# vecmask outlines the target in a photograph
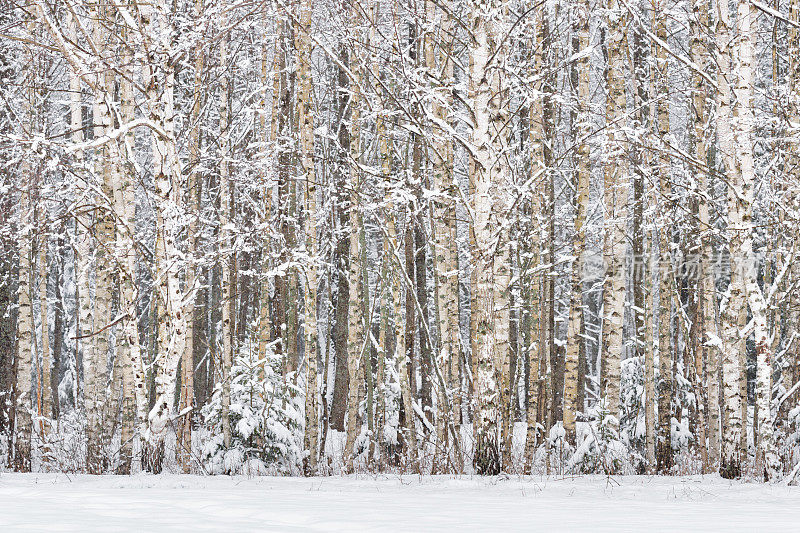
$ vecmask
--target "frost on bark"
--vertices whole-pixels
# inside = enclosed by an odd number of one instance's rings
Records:
[[[546,366],[546,320],[543,312],[546,296],[547,276],[535,272],[527,274],[523,280],[522,290],[524,305],[522,325],[524,347],[522,352],[527,359],[526,408],[526,433],[524,459],[524,472],[530,474],[539,435],[539,424],[543,422],[541,414],[546,410],[545,387]],[[530,105],[528,121],[530,148],[530,176],[546,183],[548,178],[546,172],[549,140],[546,136],[544,94],[537,94]],[[535,48],[533,52],[533,73],[542,72],[545,62],[549,20],[545,8],[536,11],[534,25],[535,31]],[[541,228],[533,229],[531,242],[522,245],[538,260],[544,262],[547,239],[544,223]],[[544,198],[531,200],[529,215],[534,222],[540,220],[547,210]],[[544,79],[534,87],[541,93],[547,88]]]
[[[436,270],[435,286],[436,308],[436,322],[439,326],[439,353],[434,356],[440,369],[444,369],[447,377],[447,388],[438,387],[437,437],[440,441],[437,449],[447,449],[447,434],[445,426],[457,422],[461,408],[445,409],[447,389],[457,391],[454,396],[455,403],[460,406],[460,385],[458,381],[458,364],[461,353],[458,326],[458,272],[455,223],[455,183],[453,179],[453,142],[441,126],[449,122],[449,109],[452,105],[451,87],[453,76],[453,62],[450,58],[452,22],[447,12],[437,10],[433,2],[428,0],[426,6],[428,21],[442,20],[438,38],[430,31],[426,33],[425,50],[426,67],[432,78],[440,80],[432,88],[436,95],[431,105],[435,121],[431,129],[433,139],[429,151],[433,169],[434,206],[432,219],[434,239],[434,263]]]
[[[100,206],[96,209],[94,218],[95,266],[94,327],[92,332],[94,347],[92,360],[84,360],[84,367],[91,365],[95,380],[92,388],[85,388],[87,406],[91,404],[94,412],[90,418],[87,407],[87,471],[98,474],[107,471],[109,463],[110,422],[111,410],[106,405],[108,378],[107,362],[113,355],[113,347],[109,344],[113,318],[112,314],[113,268],[115,261],[111,253],[115,236],[114,216],[109,206],[99,202]],[[103,138],[113,127],[111,103],[113,96],[113,72],[105,71],[98,75],[94,106],[94,135],[96,139]],[[109,142],[96,149],[94,154],[95,174],[102,178],[100,189],[104,198],[113,198],[113,192],[118,176],[119,153],[115,142]],[[110,15],[106,8],[97,7],[94,40],[103,52],[108,49],[100,21]]]
[[[205,101],[205,88],[203,84],[203,77],[205,73],[205,51],[201,42],[192,49],[193,84],[191,94],[191,105],[188,147],[189,153],[189,173],[186,193],[187,211],[190,216],[187,235],[186,299],[187,326],[185,347],[181,365],[179,411],[186,414],[180,419],[177,429],[176,452],[178,461],[184,473],[191,472],[193,422],[198,419],[194,382],[195,378],[195,352],[199,349],[195,340],[200,328],[198,317],[204,310],[195,305],[199,283],[202,277],[198,263],[198,246],[200,241],[198,234],[200,213],[202,208],[201,199],[201,115]],[[193,0],[194,17],[200,18],[205,9],[204,0]],[[262,353],[259,349],[259,359]]]
[[[116,231],[117,249],[122,256],[119,266],[119,294],[121,311],[125,314],[122,324],[123,331],[117,337],[117,353],[119,376],[118,391],[122,390],[120,456],[119,473],[130,473],[133,456],[133,442],[136,433],[141,431],[146,418],[147,403],[141,345],[139,337],[137,312],[139,295],[135,278],[137,267],[137,254],[135,243],[136,212],[134,154],[134,140],[132,132],[123,136],[122,154],[123,164],[114,193],[115,216],[118,222]],[[120,108],[123,119],[127,122],[134,119],[134,100],[132,83],[123,79],[120,84]]]
[[[644,217],[647,198],[645,187],[649,165],[648,156],[644,149],[634,144],[632,148],[633,190],[632,224],[633,288],[633,319],[635,335],[635,352],[644,370],[644,388],[642,400],[645,422],[645,457],[647,465],[655,465],[655,442],[654,419],[655,409],[653,348],[652,337],[652,297],[648,239]],[[650,100],[647,81],[648,70],[646,37],[640,23],[634,27],[631,55],[634,86],[633,96],[635,113],[635,127],[637,132],[645,131],[651,126],[647,104]]]

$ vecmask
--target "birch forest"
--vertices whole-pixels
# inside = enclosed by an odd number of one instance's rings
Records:
[[[106,474],[153,473],[323,475],[350,473],[479,474],[718,474],[727,479],[792,482],[800,464],[800,0],[0,0],[0,471]]]

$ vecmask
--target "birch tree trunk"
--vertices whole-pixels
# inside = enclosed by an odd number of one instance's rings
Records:
[[[574,445],[576,437],[576,414],[584,408],[578,404],[579,394],[579,360],[581,345],[584,341],[581,335],[585,241],[585,229],[590,171],[590,154],[588,141],[590,128],[588,107],[590,102],[589,85],[589,20],[590,6],[585,2],[576,6],[575,32],[577,33],[579,58],[576,67],[578,71],[578,101],[577,128],[578,146],[576,154],[577,166],[575,177],[573,260],[571,279],[571,290],[564,377],[564,405],[563,422],[567,443]]]
[[[712,242],[709,197],[714,192],[709,188],[708,179],[709,173],[706,169],[710,166],[708,150],[709,134],[709,115],[710,105],[706,102],[709,96],[705,80],[699,73],[692,71],[691,132],[694,154],[697,164],[697,208],[700,244],[700,255],[697,262],[696,289],[696,308],[695,319],[698,323],[695,329],[699,334],[693,339],[695,360],[695,384],[699,411],[697,433],[704,472],[710,472],[718,459],[719,447],[719,437],[718,347],[710,342],[712,338],[718,338],[714,309],[716,303],[714,278],[711,266]],[[692,34],[691,47],[692,62],[704,69],[710,67],[706,34],[710,31],[709,16],[710,6],[708,0],[703,0],[694,4],[690,26]]]
[[[607,156],[609,160],[605,168],[604,194],[606,225],[605,241],[607,269],[604,290],[604,324],[602,329],[604,339],[602,391],[607,412],[612,418],[611,428],[615,431],[619,430],[620,382],[621,361],[624,355],[623,321],[626,295],[625,273],[627,214],[627,167],[625,163],[625,136],[623,132],[626,111],[624,53],[627,48],[626,27],[626,15],[617,0],[609,0],[607,5],[608,43],[608,59],[607,82],[609,93],[606,105],[606,121],[609,126]]]
[[[123,320],[123,333],[118,336],[117,357],[121,362],[121,373],[119,386],[122,390],[123,403],[122,407],[120,463],[118,471],[121,475],[130,473],[132,460],[134,435],[138,422],[141,433],[147,414],[147,402],[144,371],[138,326],[138,292],[135,280],[135,275],[137,268],[137,255],[135,245],[136,212],[134,155],[134,140],[132,132],[124,135],[124,165],[120,174],[120,181],[114,195],[117,222],[117,246],[123,256],[120,267],[120,304],[126,315]],[[120,107],[123,120],[128,123],[134,119],[134,97],[132,83],[132,69],[125,69],[127,76],[120,80]]]
[[[474,123],[471,134],[472,156],[470,163],[470,180],[473,187],[472,207],[474,215],[472,231],[475,284],[473,288],[472,336],[476,386],[475,444],[474,465],[477,473],[487,475],[497,474],[501,469],[497,417],[497,405],[500,400],[497,377],[508,359],[508,308],[506,300],[510,281],[509,258],[504,236],[505,198],[503,190],[508,181],[503,128],[507,112],[502,76],[505,58],[498,36],[504,27],[507,7],[504,1],[484,0],[475,4],[470,12],[472,39],[470,43],[469,98]]]
[[[547,277],[535,271],[528,275],[522,290],[527,293],[528,306],[526,310],[523,330],[528,370],[527,381],[526,420],[527,424],[523,473],[531,473],[535,451],[538,443],[538,424],[543,421],[540,413],[545,407],[543,378],[546,374],[546,363],[542,364],[547,342],[544,334],[546,330],[543,310],[546,293]],[[544,96],[536,94],[529,108],[529,119],[531,154],[530,168],[531,178],[547,181],[547,143],[544,113]],[[534,25],[536,36],[533,64],[534,74],[543,71],[544,63],[548,20],[544,9],[540,9],[536,14]],[[546,258],[543,253],[547,238],[543,227],[539,229],[532,228],[532,238],[536,238],[537,234],[543,237],[536,242],[529,243],[529,248],[538,260],[543,263]],[[546,202],[533,200],[531,204],[533,210],[538,205],[541,216],[546,213]],[[536,86],[537,90],[543,93],[546,86],[544,79]],[[531,212],[531,219],[536,220],[536,214]],[[535,260],[532,265],[539,265]]]
[[[349,293],[348,337],[347,360],[349,380],[347,403],[347,425],[345,449],[348,470],[352,470],[355,450],[354,445],[359,431],[358,412],[364,365],[364,357],[367,344],[364,325],[369,308],[362,306],[362,293],[366,294],[369,289],[368,284],[364,283],[365,274],[362,268],[362,258],[364,251],[362,246],[363,232],[362,216],[359,199],[361,176],[360,163],[361,159],[360,102],[360,74],[361,66],[357,51],[353,50],[350,54],[349,66],[355,77],[352,81],[349,105],[350,109],[350,123],[349,146],[351,166],[350,170],[351,188],[349,209],[350,213],[350,257],[348,279]],[[354,10],[350,17],[354,25],[355,31],[359,31],[356,25],[362,19]]]
[[[649,267],[649,255],[644,220],[646,197],[644,186],[648,163],[644,150],[637,146],[633,146],[633,163],[634,171],[633,188],[633,231],[632,248],[633,254],[634,328],[636,332],[636,352],[644,369],[644,395],[642,400],[645,420],[645,459],[649,467],[655,466],[655,411],[654,370],[651,313],[652,291],[647,288],[651,285],[652,277]],[[649,116],[646,103],[650,100],[647,85],[647,70],[645,37],[641,28],[636,27],[633,34],[632,61],[634,80],[634,105],[636,120],[636,127],[639,134],[649,128]]]
[[[432,22],[442,17],[437,54],[435,49],[433,32],[427,32],[425,52],[426,67],[432,78],[442,80],[433,88],[437,97],[432,104],[432,114],[436,121],[432,127],[433,142],[430,151],[433,169],[434,207],[433,213],[434,261],[436,270],[435,287],[440,353],[436,355],[439,368],[448,369],[448,389],[457,386],[452,369],[457,368],[460,355],[458,327],[458,269],[456,251],[454,184],[452,173],[453,151],[451,139],[440,126],[448,123],[449,108],[452,104],[450,86],[453,75],[453,63],[449,56],[448,42],[452,24],[448,13],[438,11],[433,2],[427,0],[428,19]],[[437,432],[440,440],[446,437],[446,425],[454,423],[458,411],[445,412],[447,390],[440,389],[438,401]],[[446,443],[440,442],[438,448],[443,448]]]
[[[191,468],[193,419],[197,418],[194,386],[195,354],[196,348],[195,343],[197,312],[195,305],[198,280],[197,251],[199,242],[198,233],[201,204],[200,190],[202,177],[199,170],[201,163],[201,113],[204,102],[203,76],[205,67],[205,53],[201,44],[194,46],[193,66],[194,70],[189,130],[189,174],[186,194],[190,218],[187,238],[189,263],[186,270],[186,280],[185,284],[187,295],[186,307],[187,325],[185,350],[181,362],[181,383],[179,409],[184,414],[177,432],[177,459],[185,474],[189,473]],[[194,0],[194,18],[200,19],[205,9],[203,0]]]
[[[93,306],[94,329],[84,329],[91,337],[90,341],[94,346],[88,359],[84,353],[83,367],[85,379],[84,398],[87,415],[87,469],[89,473],[98,474],[105,472],[108,466],[107,433],[109,410],[105,408],[108,382],[107,363],[109,356],[109,338],[111,321],[112,263],[108,253],[114,239],[114,227],[113,216],[108,205],[102,205],[101,198],[97,198],[98,205],[94,208],[94,223],[93,230],[95,247],[95,292]],[[107,90],[112,80],[110,72],[102,72],[97,75],[93,110],[95,139],[102,138],[110,129],[112,125],[110,102],[113,93]],[[113,198],[114,166],[110,142],[95,149],[94,157],[95,175],[101,178],[100,189],[104,198]],[[93,13],[96,18],[92,35],[101,55],[108,50],[104,41],[102,22],[109,14],[104,7],[98,6]],[[85,378],[92,375],[91,381]]]
[[[231,155],[230,132],[231,119],[229,105],[230,96],[229,63],[227,52],[227,35],[221,39],[219,46],[220,64],[223,71],[219,81],[221,85],[219,102],[220,130],[219,142],[220,152],[220,229],[221,253],[222,323],[221,334],[222,340],[221,383],[221,412],[224,448],[228,449],[231,445],[231,426],[230,417],[231,389],[230,374],[233,362],[233,330],[232,325],[235,306],[235,290],[232,273],[234,266],[233,238],[230,229],[234,223],[231,219],[233,194],[229,164]],[[226,26],[223,20],[222,27]]]
[[[317,312],[317,234],[316,183],[314,137],[314,121],[312,96],[313,82],[310,63],[312,50],[309,35],[312,29],[311,17],[312,7],[310,0],[303,0],[299,7],[299,24],[295,31],[298,77],[298,93],[297,100],[302,176],[305,180],[306,222],[305,246],[309,264],[306,267],[306,279],[304,296],[305,318],[304,323],[306,339],[306,382],[304,447],[309,453],[304,462],[304,470],[307,475],[314,475],[317,469],[318,451],[317,363],[318,353]]]
[[[21,164],[20,175],[23,181],[18,210],[20,223],[18,247],[19,255],[17,298],[17,351],[14,367],[16,378],[14,390],[14,430],[15,434],[13,460],[14,469],[19,472],[31,472],[32,411],[31,393],[33,374],[33,309],[31,299],[33,275],[33,201],[32,197],[35,168],[28,158],[24,158]],[[28,133],[33,133],[33,98],[26,102],[24,126]]]
[[[52,374],[53,359],[49,340],[50,336],[48,314],[49,305],[48,298],[48,268],[47,255],[48,241],[47,234],[43,233],[40,237],[38,255],[40,316],[41,354],[41,362],[40,383],[38,388],[39,408],[39,416],[49,419],[54,418]],[[40,421],[39,426],[40,435],[43,439],[50,431],[50,422]],[[42,228],[46,223],[46,206],[41,203],[39,208],[42,212]],[[43,196],[40,192],[40,201]],[[56,342],[61,340],[56,338]]]
[[[740,395],[739,376],[740,371],[739,352],[744,349],[739,333],[745,324],[744,293],[740,272],[733,260],[738,257],[744,235],[742,231],[743,215],[742,206],[736,197],[737,191],[741,186],[740,169],[735,159],[736,143],[731,125],[732,107],[731,80],[735,78],[731,66],[731,28],[728,4],[723,0],[717,0],[717,62],[719,69],[717,101],[717,133],[729,186],[729,208],[728,221],[729,247],[731,258],[729,296],[722,317],[723,350],[722,357],[723,408],[724,422],[722,429],[722,447],[720,461],[720,473],[725,478],[739,478],[741,466],[740,447],[742,428],[742,400]]]
[[[181,194],[182,170],[179,163],[176,149],[174,100],[175,74],[171,51],[172,43],[166,39],[150,44],[150,52],[145,70],[146,92],[150,120],[160,128],[161,132],[153,132],[152,138],[154,179],[156,196],[156,227],[157,237],[155,254],[160,321],[155,381],[155,401],[148,415],[148,428],[145,436],[150,450],[150,467],[156,471],[160,470],[167,425],[172,422],[178,366],[185,350],[187,317],[185,311],[184,292],[179,282],[185,261],[176,241],[181,228]],[[166,35],[172,23],[171,5],[140,6],[142,19],[147,35]]]
[[[658,231],[659,241],[656,268],[659,286],[658,329],[658,356],[659,366],[658,393],[658,426],[656,442],[656,458],[658,473],[668,472],[674,464],[671,441],[672,400],[673,388],[673,362],[671,342],[672,265],[671,258],[671,226],[669,222],[669,204],[672,194],[670,177],[671,173],[671,160],[666,149],[661,148],[658,164],[659,187],[661,194],[661,200],[659,204],[660,227]],[[659,137],[658,142],[665,144],[670,131],[669,116],[669,99],[668,66],[665,48],[660,45],[656,47],[657,80],[656,85],[656,124]],[[655,33],[662,42],[666,42],[667,36],[665,1],[661,0],[655,10]]]
[[[759,13],[750,0],[738,0],[739,63],[738,68],[738,81],[735,91],[737,106],[737,158],[741,174],[740,182],[734,184],[735,215],[741,225],[734,228],[742,233],[738,255],[734,255],[735,249],[731,249],[732,265],[736,269],[738,260],[742,261],[742,276],[754,328],[757,364],[756,376],[757,430],[756,472],[768,481],[777,477],[779,464],[774,448],[771,409],[772,377],[772,357],[767,320],[767,306],[758,282],[758,274],[753,249],[753,226],[752,218],[755,178],[753,147],[753,134],[755,126],[755,118],[753,112],[753,95],[755,63],[755,30],[753,26]]]

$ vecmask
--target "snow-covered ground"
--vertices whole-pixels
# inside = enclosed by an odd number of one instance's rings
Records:
[[[800,526],[800,487],[729,482],[715,476],[675,478],[658,477],[496,478],[463,477],[363,476],[316,478],[158,476],[104,477],[4,473],[0,475],[0,531],[282,531],[648,531],[797,531]]]

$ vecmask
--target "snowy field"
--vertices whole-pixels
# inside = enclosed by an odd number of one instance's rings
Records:
[[[137,475],[129,478],[5,473],[0,475],[0,531],[284,531],[649,531],[797,531],[800,526],[800,487],[729,482],[715,476],[678,478],[589,476],[576,478],[391,477],[257,478]]]

